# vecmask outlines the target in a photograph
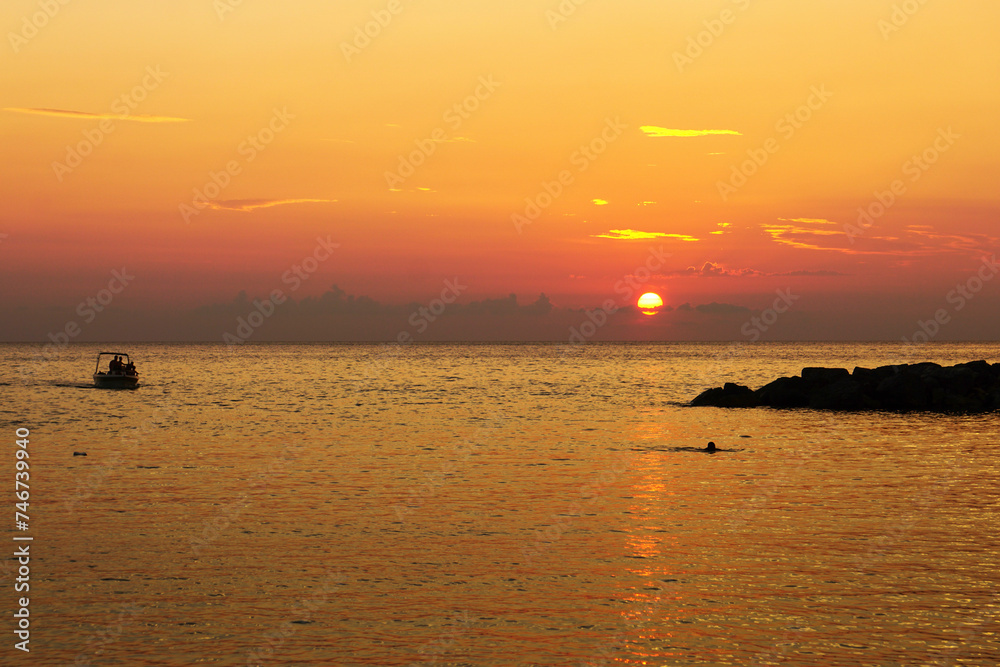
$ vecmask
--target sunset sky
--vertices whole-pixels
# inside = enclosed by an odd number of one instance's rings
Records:
[[[902,339],[937,317],[936,339],[993,339],[1000,326],[1000,267],[991,260],[1000,248],[1000,129],[1000,4],[969,0],[947,2],[742,0],[689,1],[427,0],[324,2],[317,0],[102,0],[98,3],[6,0],[0,9],[0,134],[5,172],[0,184],[0,340],[43,342],[71,321],[81,326],[76,340],[217,340],[277,289],[288,299],[251,339],[388,339],[406,327],[416,339],[566,339],[589,312],[611,302],[617,310],[592,340]],[[92,320],[80,305],[110,286],[120,293]],[[421,331],[411,315],[436,300],[454,301]],[[749,322],[774,308],[781,292],[796,297],[764,331]],[[633,307],[643,291],[660,294],[666,306],[653,316]]]

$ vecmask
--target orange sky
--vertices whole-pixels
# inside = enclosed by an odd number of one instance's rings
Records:
[[[637,291],[656,291],[670,307],[718,302],[761,312],[782,288],[803,295],[785,337],[899,337],[943,307],[959,322],[942,337],[993,338],[999,281],[986,280],[969,308],[957,309],[947,296],[974,276],[998,248],[997,111],[1000,106],[1000,5],[969,0],[939,3],[718,0],[679,3],[590,0],[563,16],[559,0],[365,2],[185,0],[143,3],[109,0],[94,3],[7,0],[0,9],[0,135],[5,173],[0,183],[0,340],[42,339],[84,300],[105,287],[114,269],[128,268],[137,278],[115,299],[114,308],[180,312],[291,287],[282,277],[327,237],[339,247],[290,296],[298,301],[338,288],[389,306],[429,302],[456,276],[469,286],[458,303],[517,296],[526,305],[544,291],[558,309],[596,308],[609,299],[628,305],[617,285],[656,257],[665,257]],[[636,338],[726,337],[724,331],[664,313],[654,336],[637,325]],[[735,317],[731,337],[738,340],[744,318]],[[875,214],[859,226],[859,207]]]

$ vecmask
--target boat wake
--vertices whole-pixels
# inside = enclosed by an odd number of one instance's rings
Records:
[[[46,383],[49,386],[65,388],[94,389],[97,387],[92,383],[70,382],[62,381],[50,381]]]
[[[708,453],[722,453],[739,452],[746,451],[742,448],[732,448],[728,449],[719,447],[713,450],[708,450],[705,448],[686,446],[677,446],[675,447],[653,447],[637,448],[633,447],[631,451],[644,452],[685,452]]]

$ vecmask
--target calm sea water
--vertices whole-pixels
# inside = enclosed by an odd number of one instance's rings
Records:
[[[73,346],[44,362],[38,346],[0,345],[0,419],[8,443],[0,469],[13,487],[16,427],[30,428],[30,531],[4,526],[9,550],[14,535],[31,535],[31,654],[13,650],[14,561],[4,560],[4,664],[187,665],[983,665],[1000,663],[999,416],[856,414],[682,407],[701,390],[733,379],[755,386],[808,366],[871,366],[903,360],[1000,361],[997,345],[931,345],[909,352],[895,345],[780,344],[737,347],[726,345],[455,346],[267,345],[231,349],[215,345],[131,345],[144,385],[134,392],[90,389],[96,346]],[[710,439],[726,450],[712,455],[675,449],[702,446]]]

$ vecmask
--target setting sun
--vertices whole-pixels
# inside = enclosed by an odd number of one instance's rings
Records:
[[[642,295],[637,302],[637,306],[642,310],[643,314],[650,315],[656,314],[663,305],[662,299],[658,294],[650,292]]]

